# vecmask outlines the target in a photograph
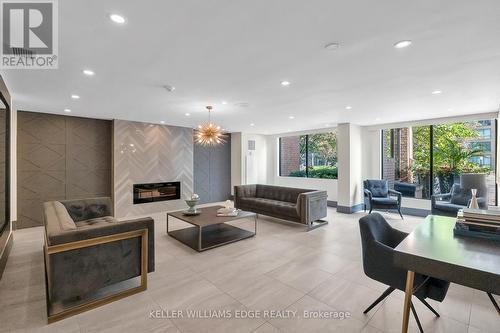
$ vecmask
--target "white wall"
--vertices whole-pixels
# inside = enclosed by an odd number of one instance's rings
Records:
[[[363,159],[362,168],[362,179],[377,179],[381,177],[381,130],[369,130],[364,127],[361,129],[362,133],[361,143]]]
[[[231,195],[234,195],[234,186],[242,184],[242,169],[241,162],[242,148],[241,133],[231,133]]]
[[[337,143],[338,165],[338,192],[342,194],[337,198],[338,206],[351,206],[350,195],[350,179],[349,154],[350,150],[349,129],[349,124],[340,124],[337,128]]]
[[[363,203],[363,192],[362,173],[364,161],[364,157],[362,153],[362,129],[359,125],[349,124],[350,133],[349,137],[350,143],[350,154],[349,158],[351,174],[350,175],[350,207]]]
[[[339,176],[338,183],[338,205],[345,207],[353,207],[363,202],[362,189],[362,175],[364,160],[362,145],[362,130],[360,126],[348,123],[339,124],[337,131],[338,171]]]
[[[231,140],[231,194],[234,194],[234,186],[237,185],[250,183],[269,184],[269,175],[272,169],[273,161],[268,159],[269,155],[269,145],[268,136],[264,135],[247,133],[231,133]],[[249,151],[248,149],[248,140],[255,140],[255,151]],[[256,177],[249,177],[253,175]]]
[[[268,153],[268,143],[267,136],[258,134],[242,133],[242,162],[242,173],[245,185],[247,183],[268,184],[268,165],[267,161]],[[251,140],[255,141],[255,150],[253,151],[248,150],[248,141]],[[250,164],[253,158],[254,163],[253,166]],[[253,173],[256,177],[250,177]]]

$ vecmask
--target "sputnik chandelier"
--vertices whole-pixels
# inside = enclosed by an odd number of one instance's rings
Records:
[[[208,123],[203,124],[198,126],[194,133],[196,143],[205,146],[214,146],[226,142],[225,135],[221,129],[221,127],[211,122],[211,116],[212,106],[205,106],[208,111]]]

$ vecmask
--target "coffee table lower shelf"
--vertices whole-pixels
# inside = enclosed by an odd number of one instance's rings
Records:
[[[183,215],[182,211],[171,212],[167,213],[166,220],[166,230],[168,235],[197,251],[200,252],[255,236],[257,231],[257,217],[255,213],[243,211],[240,211],[238,215],[233,217],[216,217],[217,210],[223,206],[211,206],[209,207],[200,208],[201,214],[194,216],[187,216]],[[254,224],[253,231],[237,227],[231,224],[245,219],[254,219]],[[191,225],[188,227],[178,229],[170,230],[169,225],[170,218],[174,218]]]
[[[194,227],[189,227],[172,231],[168,231],[168,235],[197,251],[201,252],[213,248],[248,238],[255,236],[256,233],[227,224],[219,224],[202,227],[204,228]],[[201,241],[200,238],[200,228],[201,230]]]

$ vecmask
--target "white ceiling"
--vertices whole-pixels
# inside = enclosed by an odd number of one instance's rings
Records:
[[[136,1],[73,0],[59,2],[59,70],[7,70],[3,72],[18,109],[63,114],[65,108],[73,109],[72,115],[102,118],[114,118],[188,126],[194,126],[206,120],[205,105],[214,105],[214,120],[231,131],[248,131],[267,134],[325,127],[340,122],[351,122],[366,125],[496,111],[500,103],[500,0],[386,0],[382,1],[364,0],[228,0]],[[108,13],[118,13],[126,17],[126,24],[118,25],[107,18]],[[394,49],[393,43],[410,38],[414,43],[406,49]],[[326,51],[324,45],[331,42],[341,42],[338,51]],[[85,77],[80,71],[89,67],[97,73],[94,77]],[[161,86],[168,84],[175,86],[175,92],[169,92]],[[292,84],[286,88],[279,84],[284,79]],[[80,94],[80,100],[71,100],[70,94]],[[442,95],[431,95],[433,90],[443,90]],[[244,102],[248,107],[236,106]]]

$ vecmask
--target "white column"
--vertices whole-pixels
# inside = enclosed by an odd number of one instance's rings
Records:
[[[338,198],[337,203],[339,212],[351,212],[359,210],[363,204],[362,185],[363,157],[362,146],[362,132],[360,126],[348,123],[338,124],[337,133],[338,163]]]

